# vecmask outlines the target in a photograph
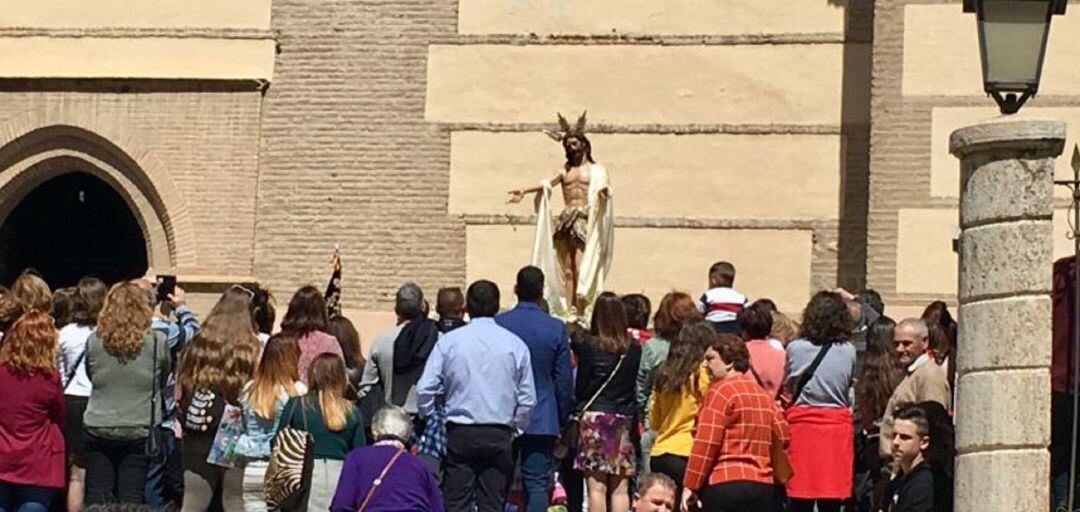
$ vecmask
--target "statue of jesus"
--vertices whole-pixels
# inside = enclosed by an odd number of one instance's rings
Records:
[[[613,250],[613,222],[612,191],[606,170],[593,160],[590,143],[584,132],[586,118],[583,112],[573,128],[560,113],[558,118],[563,134],[545,131],[547,135],[562,144],[566,157],[565,165],[551,179],[545,180],[535,187],[510,191],[508,203],[518,203],[528,194],[537,193],[536,201],[537,223],[531,263],[543,270],[548,284],[546,297],[552,314],[568,321],[589,321],[593,304],[596,298],[603,290],[603,284],[611,265]],[[550,206],[551,190],[557,185],[561,185],[565,207],[553,222]]]

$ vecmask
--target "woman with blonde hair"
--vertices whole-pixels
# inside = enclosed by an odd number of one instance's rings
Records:
[[[183,512],[200,512],[211,508],[215,495],[220,495],[225,510],[243,510],[242,492],[242,469],[229,469],[206,462],[227,404],[239,407],[242,389],[251,378],[260,349],[252,315],[252,291],[235,285],[224,293],[206,318],[197,334],[179,353],[177,386],[181,425],[183,432],[181,447],[181,462],[184,472]]]
[[[306,393],[306,386],[299,381],[298,362],[301,353],[294,334],[280,333],[269,338],[264,348],[253,380],[246,384],[240,398],[243,409],[245,431],[237,442],[236,453],[244,457],[243,499],[245,509],[250,512],[265,511],[267,506],[264,499],[264,478],[271,449],[271,441],[278,428],[284,407],[290,398]]]
[[[20,302],[27,311],[32,310],[36,310],[48,313],[51,311],[53,298],[52,293],[47,283],[38,275],[31,271],[26,271],[16,279],[12,285],[11,290],[12,295]]]
[[[159,391],[170,368],[169,352],[163,335],[150,329],[152,309],[148,295],[135,284],[125,282],[114,285],[108,293],[98,318],[96,331],[89,336],[85,354],[86,369],[92,388],[84,416],[85,449],[84,458],[86,472],[85,491],[87,505],[114,502],[139,504],[143,502],[145,481],[148,467],[147,444],[153,428],[160,423],[162,414]]]
[[[57,334],[50,316],[45,312],[35,311],[21,317],[6,335],[0,350],[0,403],[5,404],[0,413],[0,467],[0,510],[8,511],[47,510],[60,489],[64,486],[64,442],[62,432],[64,404],[60,386],[60,377],[54,365],[57,348]]]
[[[366,444],[362,414],[355,404],[344,397],[347,381],[344,360],[338,355],[325,353],[315,357],[310,367],[308,382],[309,390],[308,395],[290,398],[283,411],[280,429],[286,426],[308,431],[314,438],[314,466],[309,494],[306,498],[306,509],[311,512],[328,510],[336,490],[346,457],[350,451]]]
[[[773,320],[769,338],[776,340],[786,347],[789,342],[797,338],[800,327],[798,323],[786,315],[776,311],[771,312]]]

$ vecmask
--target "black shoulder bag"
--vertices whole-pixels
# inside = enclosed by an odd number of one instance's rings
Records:
[[[815,372],[820,365],[833,344],[830,342],[823,346],[819,351],[817,355],[805,372],[800,377],[791,399],[791,404],[794,405],[801,395],[806,386],[812,378]]]
[[[593,404],[608,385],[613,379],[615,375],[619,370],[627,354],[622,354],[612,372],[597,390],[586,404],[573,416],[569,420],[563,432],[562,439],[563,444],[572,449],[576,449],[578,445],[580,433],[580,418]]]

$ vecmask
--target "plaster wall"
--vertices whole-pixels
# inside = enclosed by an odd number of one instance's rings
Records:
[[[904,6],[904,30],[903,91],[905,95],[961,96],[980,95],[982,91],[982,78],[975,15],[963,13],[960,3],[944,4],[911,4]],[[1073,16],[1056,16],[1053,20],[1039,92],[1043,94],[1080,94],[1080,71],[1073,63],[1073,57],[1080,49],[1080,18]]]
[[[32,1],[14,0],[0,0],[0,27],[32,27],[42,29],[69,28],[103,28],[107,27],[124,28],[180,28],[199,27],[203,28],[268,29],[270,25],[271,0],[157,0],[146,2],[133,2],[125,0],[36,0]]]
[[[594,122],[613,124],[671,123],[676,124],[712,123],[799,124],[840,124],[841,112],[843,44],[805,45],[736,45],[690,46],[630,45],[579,46],[434,45],[429,52],[426,119],[436,122],[499,122],[503,123],[552,122],[553,111],[579,112],[588,108]]]
[[[571,2],[562,0],[512,1],[500,0],[461,0],[459,8],[459,31],[466,34],[510,33],[563,34],[593,34],[606,35],[614,33],[645,34],[729,34],[842,32],[844,28],[844,6],[824,1],[788,2],[776,1],[732,0],[721,2],[710,0],[672,0],[660,3],[646,0],[600,0],[588,2]]]
[[[810,287],[790,285],[810,282],[812,233],[808,230],[691,229],[679,228],[621,228],[616,231],[616,250],[624,254],[634,254],[633,258],[618,258],[614,261],[608,287],[621,293],[643,293],[651,297],[655,306],[663,295],[671,291],[683,291],[697,298],[707,287],[708,268],[720,253],[737,268],[736,288],[751,297],[770,297],[786,312],[799,312],[809,298]],[[513,304],[512,291],[516,270],[528,263],[533,236],[531,226],[469,226],[467,230],[468,255],[468,280],[487,278],[496,282],[503,294],[503,304]]]
[[[836,219],[839,214],[842,139],[840,135],[750,135],[716,134],[687,135],[655,134],[599,134],[591,137],[596,157],[609,171],[617,199],[617,215],[629,217],[760,219]],[[513,206],[505,205],[505,191],[534,185],[555,175],[563,157],[561,147],[540,133],[453,132],[451,146],[449,212],[467,214],[533,214],[532,200]],[[556,205],[561,205],[561,194],[555,191]]]

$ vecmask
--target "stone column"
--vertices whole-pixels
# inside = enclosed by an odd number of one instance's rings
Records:
[[[1045,512],[1049,506],[1049,476],[1051,327],[1052,227],[1054,158],[1062,153],[1066,132],[1063,122],[1008,116],[959,129],[950,136],[950,152],[961,160],[959,299],[959,335],[957,363],[956,435],[957,447],[955,494],[957,512]]]

